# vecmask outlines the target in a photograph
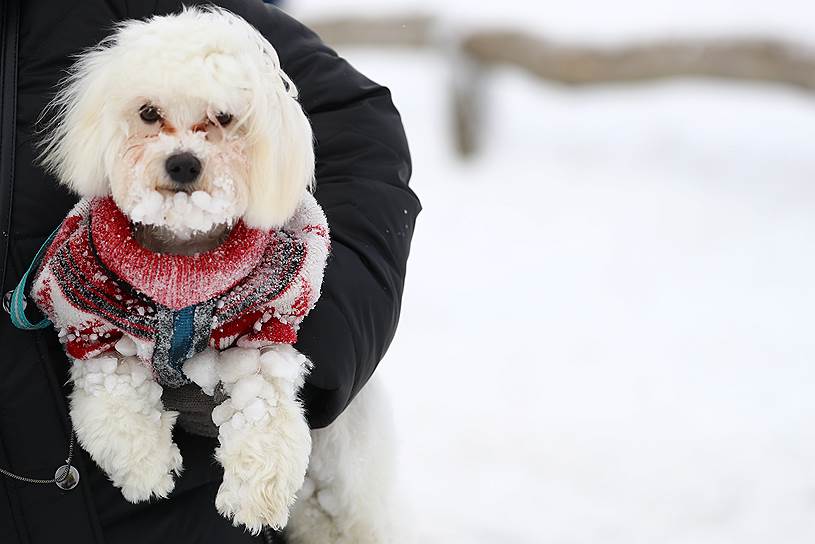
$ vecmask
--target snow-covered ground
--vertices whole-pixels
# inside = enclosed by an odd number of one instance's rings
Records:
[[[490,105],[483,153],[464,163],[454,157],[447,121],[444,61],[430,53],[342,51],[362,71],[391,87],[404,117],[416,165],[412,184],[425,206],[416,228],[400,329],[380,372],[392,391],[402,446],[401,474],[422,543],[739,544],[811,544],[815,539],[815,364],[815,97],[780,88],[691,81],[574,91],[544,84],[513,71],[502,72],[489,82]],[[792,29],[815,20],[815,3],[787,2],[683,2],[692,6],[718,5],[721,15],[705,24],[725,26],[724,7],[731,7],[735,17],[774,29],[783,21]],[[593,24],[619,25],[625,1],[612,10],[597,1]],[[551,19],[568,21],[576,8],[558,6]],[[302,2],[311,16],[328,2]]]

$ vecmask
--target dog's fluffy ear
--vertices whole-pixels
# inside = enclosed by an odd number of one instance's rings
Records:
[[[40,143],[40,161],[49,171],[57,176],[59,181],[81,196],[101,196],[110,192],[105,165],[112,157],[105,156],[112,150],[111,142],[114,137],[114,127],[102,122],[105,113],[107,98],[104,91],[107,87],[108,69],[111,41],[105,41],[95,48],[82,54],[74,65],[69,76],[61,82],[57,94],[44,111],[38,123],[42,125],[44,136]]]
[[[251,109],[248,120],[250,140],[249,165],[249,184],[250,200],[244,219],[247,225],[254,228],[267,229],[280,227],[293,215],[305,192],[312,186],[314,179],[314,157],[313,138],[311,126],[297,99],[297,91],[293,83],[280,68],[276,53],[266,41],[264,49],[264,54],[268,63]]]

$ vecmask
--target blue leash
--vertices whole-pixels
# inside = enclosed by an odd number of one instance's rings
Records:
[[[45,318],[36,323],[31,323],[25,314],[26,302],[26,287],[28,278],[32,271],[37,269],[45,252],[59,231],[60,227],[57,227],[40,247],[32,262],[27,270],[23,275],[15,288],[11,293],[10,302],[7,309],[9,313],[13,325],[19,329],[28,330],[34,330],[43,329],[51,325],[51,321]]]

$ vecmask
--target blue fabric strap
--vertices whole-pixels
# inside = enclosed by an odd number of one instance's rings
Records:
[[[11,320],[14,326],[20,329],[27,330],[36,330],[45,328],[51,325],[51,321],[45,318],[36,323],[31,323],[25,314],[26,300],[26,288],[28,277],[32,271],[37,269],[44,253],[50,245],[59,230],[58,226],[42,245],[38,251],[28,269],[23,275],[12,293],[9,309]]]
[[[175,369],[180,371],[181,363],[189,357],[189,352],[192,347],[193,336],[195,331],[194,318],[196,306],[192,305],[182,309],[173,313],[173,329],[169,354],[169,361],[171,366]]]

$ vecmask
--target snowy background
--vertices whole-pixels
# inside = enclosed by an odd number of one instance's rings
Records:
[[[815,97],[781,87],[686,80],[632,87],[612,86],[570,91],[506,69],[489,80],[486,142],[477,157],[463,162],[454,155],[446,101],[447,64],[435,53],[345,48],[340,52],[368,76],[391,87],[409,136],[415,167],[412,185],[424,205],[415,233],[400,329],[379,373],[392,391],[401,441],[401,474],[422,543],[755,544],[815,542],[815,183]],[[561,39],[597,42],[677,35],[760,35],[811,41],[815,4],[809,0],[742,1],[708,0],[664,1],[620,0],[461,2],[346,0],[293,0],[289,9],[300,18],[386,11],[439,13],[453,26],[503,24],[528,27]]]

